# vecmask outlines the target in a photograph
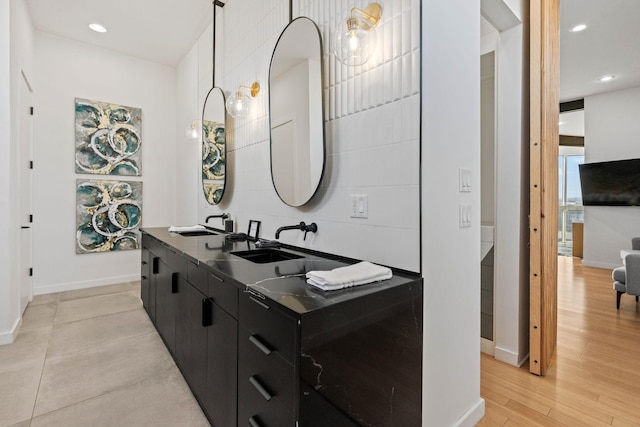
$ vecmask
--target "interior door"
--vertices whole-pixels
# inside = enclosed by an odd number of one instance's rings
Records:
[[[22,314],[33,295],[31,278],[32,270],[32,194],[32,121],[33,116],[32,103],[32,90],[26,77],[23,72],[20,87],[18,141],[19,175],[18,188],[20,235],[19,279],[20,283],[20,309]]]
[[[530,207],[530,372],[539,375],[545,375],[549,367],[556,347],[557,331],[557,248],[558,212],[558,151],[559,143],[558,130],[559,106],[559,0],[530,1]]]

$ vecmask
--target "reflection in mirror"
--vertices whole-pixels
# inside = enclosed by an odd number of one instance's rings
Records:
[[[223,91],[219,88],[213,87],[209,92],[204,104],[202,122],[202,181],[204,194],[206,199],[209,204],[218,204],[224,194],[226,179],[226,153],[225,130],[225,99]]]
[[[269,97],[271,137],[271,166],[272,178],[276,192],[285,203],[291,206],[302,206],[311,199],[319,187],[325,167],[325,150],[322,90],[322,42],[318,28],[313,21],[305,17],[299,17],[289,23],[281,35],[275,47],[271,62],[269,81]]]

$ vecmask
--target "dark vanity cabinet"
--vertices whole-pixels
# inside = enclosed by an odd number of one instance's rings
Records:
[[[153,238],[143,234],[141,299],[145,308],[199,403],[215,427],[236,426],[237,386],[237,311],[238,287],[210,274],[207,269],[197,265]]]
[[[173,236],[163,230],[143,231],[141,296],[143,304],[197,400],[214,427],[352,427],[360,425],[410,427],[421,425],[422,347],[422,278],[398,271],[392,279],[375,285],[325,293],[307,285],[303,272],[313,269],[329,270],[345,263],[317,255],[300,253],[299,257],[279,263],[259,264],[241,259],[233,254],[251,247],[252,243],[227,243],[222,236],[202,239]]]

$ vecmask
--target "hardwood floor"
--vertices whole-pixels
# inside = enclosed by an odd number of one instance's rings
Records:
[[[558,257],[558,335],[557,350],[547,377],[538,377],[529,373],[528,365],[518,368],[503,363],[483,354],[481,360],[481,394],[486,402],[485,416],[477,426],[640,426],[640,306],[631,295],[623,295],[620,310],[616,310],[615,297],[610,270],[582,267],[580,258]]]

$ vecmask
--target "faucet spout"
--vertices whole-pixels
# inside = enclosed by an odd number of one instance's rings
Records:
[[[225,213],[223,213],[219,215],[210,215],[205,218],[205,223],[208,223],[210,219],[215,218],[221,218],[221,219],[224,225],[224,220],[227,218],[229,218],[229,214]]]
[[[300,222],[300,223],[296,225],[284,226],[278,228],[275,234],[275,238],[279,240],[280,232],[287,230],[299,230],[304,232],[304,238],[306,241],[306,236],[308,232],[316,233],[318,228],[316,223],[312,223],[308,225],[304,222]]]

